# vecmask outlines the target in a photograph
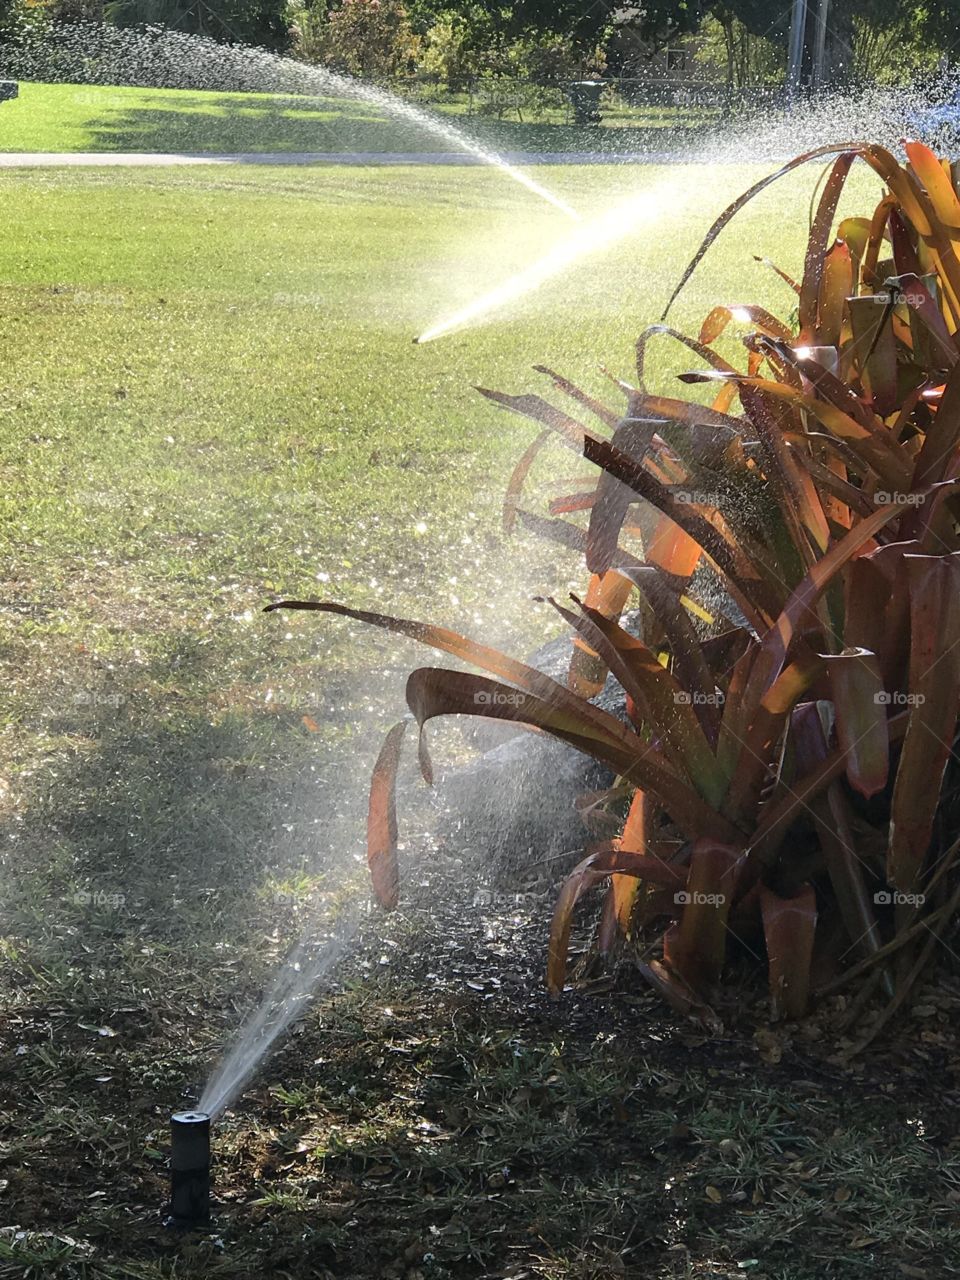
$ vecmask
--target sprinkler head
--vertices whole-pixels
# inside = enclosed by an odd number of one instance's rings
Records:
[[[188,1111],[173,1114],[171,1118],[171,1196],[169,1221],[172,1226],[188,1229],[206,1224],[209,1220],[210,1168],[210,1131],[211,1117],[203,1112]]]

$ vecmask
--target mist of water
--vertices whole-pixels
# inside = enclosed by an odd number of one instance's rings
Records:
[[[484,147],[450,121],[377,86],[253,47],[221,44],[209,38],[173,31],[164,27],[118,28],[86,22],[57,26],[43,38],[12,39],[0,52],[0,74],[15,78],[73,83],[301,95],[363,102],[390,117],[413,126],[416,131],[441,140],[513,180],[575,221],[581,217],[568,202],[503,157]]]
[[[155,28],[136,31],[78,24],[57,29],[47,42],[6,47],[0,54],[0,72],[24,79],[320,96],[362,101],[492,166],[574,220],[578,211],[539,182],[476,142],[453,124],[383,90],[266,52]],[[238,1031],[202,1093],[199,1108],[217,1116],[235,1099],[281,1036],[306,1009],[317,988],[347,952],[355,936],[359,915],[339,919],[332,930],[308,929],[282,965],[260,1002]],[[867,135],[888,142],[901,134],[917,100],[885,97],[872,107],[859,100],[837,99],[797,118],[768,115],[754,124],[748,120],[706,146],[684,150],[682,140],[671,138],[680,159],[747,164],[836,138]],[[665,181],[629,196],[576,229],[536,261],[473,302],[426,330],[418,341],[426,342],[488,317],[533,292],[586,257],[608,248],[675,209],[676,187]],[[616,130],[605,130],[598,141],[614,146]]]
[[[339,922],[332,936],[320,940],[310,931],[289,953],[258,1006],[242,1025],[206,1085],[196,1109],[217,1117],[239,1094],[283,1033],[306,1011],[318,986],[345,954],[354,938],[359,924],[359,917],[355,914]]]
[[[740,166],[779,162],[821,146],[863,137],[899,153],[903,137],[923,132],[924,96],[911,90],[877,91],[865,94],[825,96],[799,113],[770,109],[761,117],[746,115],[696,146],[682,143],[674,156],[659,156],[659,161],[715,166],[719,163]],[[420,345],[483,321],[525,298],[587,257],[606,250],[666,214],[675,214],[680,193],[678,188],[664,181],[630,196],[588,221],[534,262],[428,328],[416,340]],[[956,90],[956,81],[947,79],[938,91],[945,97]]]
[[[647,189],[617,204],[598,217],[587,222],[533,263],[466,306],[429,328],[416,339],[419,344],[427,343],[453,331],[475,323],[530,294],[589,255],[603,251],[635,232],[644,224],[655,221],[668,207],[666,197],[671,188],[664,182],[652,189]]]

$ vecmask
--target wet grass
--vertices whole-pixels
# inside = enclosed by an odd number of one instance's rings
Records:
[[[786,1034],[786,1054],[777,1067],[766,1065],[748,1034],[709,1040],[670,1018],[624,974],[614,996],[572,994],[553,1006],[538,989],[539,932],[506,901],[471,910],[457,859],[435,857],[425,884],[408,895],[398,919],[370,924],[352,962],[215,1131],[215,1205],[211,1230],[177,1238],[158,1225],[165,1188],[165,1112],[178,1102],[184,1078],[199,1077],[216,1034],[227,1020],[218,1004],[231,974],[214,968],[197,1017],[186,1020],[177,957],[151,961],[167,979],[147,1007],[104,1011],[61,999],[9,1016],[4,1029],[16,1051],[2,1067],[3,1089],[22,1101],[2,1148],[6,1215],[18,1228],[0,1236],[0,1276],[237,1278],[264,1274],[344,1280],[472,1280],[523,1276],[527,1280],[726,1279],[747,1273],[769,1280],[852,1280],[874,1276],[937,1279],[954,1274],[960,1231],[960,1166],[948,1116],[956,1072],[942,1069],[957,1047],[950,1025],[958,994],[907,1056],[841,1068],[810,1053],[810,1036]],[[931,1047],[945,1032],[943,1055]]]
[[[718,168],[707,205],[703,172],[631,168],[623,171],[545,170],[545,178],[587,213],[630,187],[649,187],[664,216],[615,252],[596,257],[490,323],[418,348],[410,337],[567,233],[561,217],[494,173],[440,170],[380,171],[38,172],[4,176],[0,187],[0,352],[2,359],[0,662],[7,695],[0,736],[9,933],[52,957],[82,955],[93,889],[124,904],[107,915],[106,946],[142,931],[178,937],[195,924],[213,940],[235,919],[235,938],[245,938],[249,897],[269,871],[314,874],[320,853],[338,847],[331,878],[361,846],[363,778],[383,725],[401,709],[404,674],[424,652],[329,619],[263,617],[261,606],[280,595],[316,595],[438,619],[521,653],[543,640],[546,611],[529,597],[579,581],[579,568],[532,540],[502,538],[498,510],[509,469],[531,434],[521,421],[493,410],[472,389],[480,383],[517,391],[541,386],[529,367],[543,359],[614,403],[617,394],[597,365],[629,376],[633,336],[659,313],[676,271],[712,215],[753,174]],[[790,306],[790,293],[746,252],[772,252],[799,185],[761,206],[718,251],[677,316],[694,325],[718,296]],[[671,372],[689,363],[682,350],[661,346],[654,383],[671,390]],[[124,967],[105,966],[101,981],[128,990]],[[560,450],[552,470],[571,476],[570,459]],[[158,905],[184,889],[175,910]]]
[[[275,95],[102,86],[22,83],[19,98],[4,104],[0,119],[0,151],[117,151],[257,152],[262,151],[369,152],[427,152],[456,150],[451,142],[383,114],[377,107],[340,98],[303,98]],[[468,112],[468,103],[423,103],[424,109],[456,123],[474,140],[497,149],[539,152],[611,150],[625,155],[648,147],[677,146],[683,133],[696,142],[704,122],[697,113],[623,108],[609,111],[603,127],[578,127],[567,122],[559,112],[550,120],[532,122],[513,117],[498,119]]]
[[[513,1054],[512,1040],[539,988],[540,933],[517,1000],[459,1021],[469,967],[440,992],[429,975],[451,972],[452,923],[431,968],[410,959],[429,912],[390,949],[377,941],[328,1016],[346,1047],[318,1083],[316,1028],[255,1093],[224,1141],[238,1213],[227,1254],[212,1240],[182,1248],[156,1231],[165,1113],[192,1091],[291,940],[336,904],[361,855],[364,779],[382,728],[400,713],[405,672],[423,653],[327,619],[262,617],[260,606],[279,595],[317,594],[442,620],[522,652],[543,639],[545,614],[529,596],[579,580],[579,569],[530,541],[503,539],[497,519],[505,479],[530,430],[482,402],[473,385],[539,389],[531,364],[544,360],[616,403],[600,363],[629,376],[634,335],[658,315],[679,267],[714,213],[755,174],[723,165],[714,171],[544,169],[540,175],[585,212],[604,208],[627,184],[658,191],[662,219],[489,324],[419,348],[411,336],[566,233],[559,216],[494,174],[457,170],[32,172],[0,177],[0,523],[4,573],[0,595],[0,852],[4,1060],[0,1069],[0,1155],[21,1240],[0,1234],[0,1275],[255,1276],[282,1250],[287,1274],[385,1275],[470,1276],[512,1263],[548,1280],[610,1274],[648,1234],[662,1275],[698,1275],[667,1223],[630,1231],[662,1194],[662,1170],[646,1157],[625,1173],[615,1100],[629,1095],[637,1060],[597,1047],[595,1026],[567,1054],[563,1015],[550,1015]],[[702,1119],[709,1157],[689,1178],[697,1266],[711,1257],[711,1222],[742,1242],[722,1255],[733,1269],[767,1232],[805,1223],[793,1182],[761,1215],[740,1219],[737,1195],[772,1168],[777,1126],[723,1134],[744,1145],[747,1172],[713,1154],[729,1116]],[[791,296],[752,256],[769,253],[794,272],[803,235],[784,245],[783,226],[805,207],[800,181],[764,203],[721,245],[676,317],[693,327],[715,301],[756,300],[783,312]],[[917,1147],[897,1183],[897,1146],[876,1150],[869,1214],[893,1238],[883,1185],[920,1213],[912,1178],[940,1176],[934,1155]],[[381,1210],[389,1181],[398,1209],[382,1235],[353,1199]],[[934,1240],[896,1257],[934,1254],[953,1238],[946,1209]],[[386,1007],[403,1010],[397,1054],[383,1046]],[[520,963],[507,945],[479,976],[503,978]],[[283,1134],[301,1128],[318,1154],[284,1153]],[[667,1122],[661,1109],[637,1122],[654,1149]],[[690,360],[663,346],[655,386]],[[496,1217],[510,1185],[489,1184],[503,1168],[515,1170],[507,1222]],[[782,1275],[819,1277],[784,1246]],[[405,811],[403,838],[416,847],[424,816]],[[691,1086],[690,1114],[710,1108],[705,1079]],[[451,1143],[417,1127],[422,1120],[469,1136]],[[578,468],[563,454],[547,467],[569,479]],[[715,1214],[706,1187],[715,1186],[730,1217]],[[849,1184],[850,1145],[833,1172]]]

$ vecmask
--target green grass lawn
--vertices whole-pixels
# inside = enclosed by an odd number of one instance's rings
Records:
[[[531,365],[544,361],[615,405],[619,394],[601,368],[630,377],[634,337],[658,312],[713,215],[758,172],[724,168],[538,169],[538,176],[589,216],[629,191],[649,190],[658,214],[636,232],[479,326],[420,347],[411,338],[570,234],[562,216],[495,172],[454,169],[41,170],[0,173],[0,531],[3,577],[0,593],[0,929],[5,1018],[29,1047],[8,1069],[0,1109],[29,1107],[28,1130],[8,1113],[2,1128],[19,1136],[0,1156],[37,1170],[62,1141],[116,1170],[127,1196],[155,1196],[156,1184],[131,1186],[132,1170],[157,1159],[164,1115],[205,1072],[220,1042],[293,939],[358,881],[366,775],[383,729],[401,714],[405,671],[428,652],[326,617],[262,615],[261,606],[280,595],[317,595],[442,621],[522,653],[555,629],[531,596],[583,583],[578,565],[532,540],[504,538],[498,520],[505,478],[534,431],[480,399],[475,384],[516,392],[543,389]],[[755,254],[798,273],[812,172],[767,194],[708,258],[673,319],[692,331],[715,302],[756,301],[787,315],[793,296]],[[773,1185],[771,1218],[738,1222],[746,1260],[762,1250],[765,1225],[786,1239],[809,1207],[772,1125],[747,1167],[700,1161],[696,1195],[719,1181],[722,1198]],[[76,1272],[107,1277],[261,1275],[269,1235],[246,1242],[257,1260],[159,1257]],[[352,1132],[374,1166],[397,1127],[417,1126],[419,1101],[382,1101],[384,1116],[358,1116]],[[935,1157],[914,1152],[908,1169],[870,1154],[884,1241],[897,1236],[881,1183],[934,1177]],[[50,1274],[57,1243],[34,1235],[20,1247],[0,1238],[0,1275]],[[114,1251],[126,1228],[111,1205],[91,1200],[70,1231]],[[388,1016],[360,981],[338,1016],[343,1037]],[[279,1213],[280,1235],[299,1228],[303,1205],[267,1174],[263,1214]],[[29,1175],[15,1182],[11,1222],[66,1229],[43,1213]],[[585,469],[560,449],[532,477],[531,505],[555,476],[577,489]],[[503,1160],[502,1135],[494,1148],[437,1160],[436,1179],[474,1179],[483,1159]],[[652,351],[652,387],[669,390],[693,357],[665,343]],[[632,1094],[630,1058],[603,1061],[602,1095]],[[725,1110],[702,1121],[705,1143],[744,1136]],[[531,1274],[570,1280],[587,1275],[576,1251]],[[230,1157],[242,1181],[258,1178],[242,1154],[267,1138],[243,1130]],[[697,1247],[704,1267],[728,1209],[717,1209]],[[420,848],[425,815],[404,809],[403,840]],[[836,1157],[838,1188],[854,1178],[854,1139]],[[286,1101],[270,1122],[285,1130],[307,1121]],[[869,1273],[867,1246],[855,1243],[846,1277]],[[37,1030],[51,1009],[64,1011],[64,1034]],[[333,1151],[314,1170],[321,1183],[341,1167]],[[563,1179],[542,1203],[562,1218]],[[643,1140],[673,1142],[662,1115]],[[317,1275],[307,1249],[288,1274]],[[541,1053],[563,1054],[562,1023]],[[346,1238],[331,1218],[322,1247]],[[814,1280],[800,1263],[776,1274]],[[794,1136],[791,1149],[813,1160],[810,1144]],[[613,1220],[594,1204],[598,1232]],[[76,1189],[90,1176],[70,1163]],[[70,1266],[87,1263],[64,1245]]]
[[[404,120],[390,118],[378,107],[342,98],[300,98],[285,96],[83,85],[21,83],[19,99],[4,103],[0,112],[0,151],[216,151],[423,152],[456,150],[454,144]],[[678,132],[694,131],[697,122],[671,112],[612,111],[603,129],[573,126],[560,119],[539,123],[468,115],[465,102],[423,106],[426,113],[456,123],[474,140],[494,148],[523,151],[592,151],[600,148],[623,153],[664,145],[664,127],[672,132],[666,145],[674,145]]]
[[[309,865],[317,846],[360,848],[363,775],[382,725],[401,710],[404,673],[423,650],[330,619],[262,617],[260,607],[280,595],[325,594],[353,605],[428,615],[514,649],[534,646],[553,624],[530,596],[581,581],[578,565],[531,539],[504,540],[497,516],[510,466],[532,437],[527,423],[494,410],[473,388],[542,389],[532,364],[545,361],[616,405],[618,395],[599,366],[630,377],[633,338],[658,312],[710,217],[754,175],[745,170],[603,170],[570,169],[540,175],[589,216],[626,190],[648,189],[659,213],[615,250],[596,254],[487,323],[420,347],[411,338],[570,234],[568,222],[496,173],[470,170],[38,171],[0,176],[0,324],[4,571],[0,639],[5,689],[0,796],[17,833],[16,881],[7,898],[8,917],[92,883],[129,893],[129,927],[156,927],[157,866],[201,889],[217,880],[222,916],[251,907],[250,887]],[[795,272],[801,237],[784,247],[781,227],[803,204],[804,175],[759,203],[705,265],[674,317],[693,329],[715,300],[757,300],[782,313],[793,305],[787,288],[752,256],[770,253]],[[653,386],[671,391],[690,354],[663,342],[652,354]],[[305,767],[321,778],[323,799],[284,813],[285,796],[303,783]],[[43,910],[30,923],[56,951],[79,942]],[[576,485],[582,470],[560,449],[542,471]],[[205,915],[199,899],[162,927],[176,930]],[[32,808],[52,819],[54,830],[18,823]],[[120,967],[107,979],[122,988],[143,978]],[[345,787],[341,763],[345,750],[358,764]]]

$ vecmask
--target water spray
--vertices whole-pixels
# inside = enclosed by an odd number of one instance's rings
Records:
[[[203,1226],[209,1221],[210,1173],[210,1136],[211,1116],[203,1111],[186,1111],[173,1114],[171,1118],[171,1191],[169,1225],[183,1229],[190,1229]]]
[[[52,28],[44,37],[6,49],[5,67],[24,80],[113,84],[320,96],[361,102],[442,141],[479,162],[492,167],[574,221],[580,221],[580,214],[564,199],[499,154],[488,149],[450,121],[376,85],[251,46],[223,44],[206,37],[152,25],[136,30],[83,21]]]
[[[667,197],[666,185],[646,190],[618,204],[599,217],[583,224],[577,230],[532,264],[443,321],[431,327],[414,339],[414,343],[423,344],[477,321],[536,290],[549,280],[575,265],[584,257],[602,250],[627,237],[642,224],[660,215]]]

